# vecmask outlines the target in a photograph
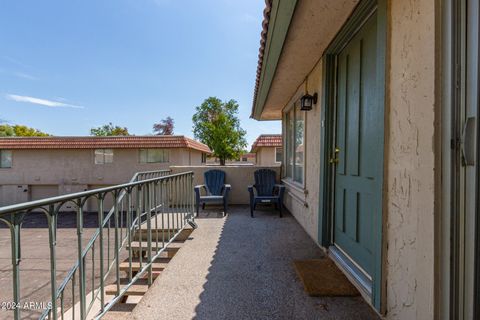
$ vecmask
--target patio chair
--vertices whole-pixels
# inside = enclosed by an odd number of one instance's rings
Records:
[[[231,188],[230,184],[225,184],[225,172],[220,170],[214,170],[209,170],[204,173],[204,180],[205,184],[195,186],[196,204],[196,212],[198,217],[199,211],[199,207],[202,203],[202,209],[205,209],[205,203],[222,203],[224,210],[223,216],[227,213],[228,207],[228,195]],[[201,189],[205,189],[206,195],[202,195]]]
[[[279,211],[280,217],[282,217],[283,198],[285,189],[285,186],[276,183],[276,175],[275,171],[268,169],[261,169],[254,172],[255,184],[252,186],[248,186],[248,190],[250,195],[250,205],[251,217],[254,217],[254,211],[258,203],[263,203],[274,204]]]

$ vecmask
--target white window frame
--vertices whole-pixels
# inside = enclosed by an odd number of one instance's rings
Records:
[[[170,155],[169,149],[159,148],[146,148],[142,149],[139,149],[139,162],[142,164],[163,163],[169,163],[169,159]],[[149,153],[152,152],[160,152],[161,150],[162,154],[160,161],[153,161],[149,160]],[[145,152],[145,159],[142,155],[143,152]]]
[[[294,103],[288,108],[284,110],[283,115],[283,126],[284,130],[283,135],[283,158],[284,162],[282,163],[284,175],[284,180],[290,184],[298,187],[302,189],[306,188],[305,187],[306,169],[306,132],[307,114],[299,109],[298,103]],[[300,182],[295,179],[295,143],[294,144],[295,139],[294,134],[295,136],[297,121],[297,114],[301,114],[304,123],[303,128],[303,147],[304,145],[302,168],[302,181]],[[293,143],[287,147],[288,141],[289,143],[288,130],[287,115],[293,115],[293,133],[291,139]],[[289,177],[287,167],[288,163],[289,152],[293,153],[292,175]]]
[[[113,149],[105,148],[101,149],[95,149],[94,152],[94,163],[97,165],[102,165],[109,164],[113,163],[114,151]],[[111,154],[111,157],[108,157],[107,154]],[[97,157],[98,155],[98,159]]]
[[[275,147],[275,163],[282,163],[284,155],[283,157],[283,146],[281,147]],[[281,155],[280,157],[280,161],[276,161],[278,160],[277,157],[277,151],[278,149],[282,149]]]
[[[8,149],[3,149],[1,150],[0,151],[0,169],[7,169],[12,168],[13,164],[13,154],[12,150]],[[2,160],[3,156],[2,153],[9,153],[10,155],[9,154],[10,161],[9,165],[5,166],[3,161]]]

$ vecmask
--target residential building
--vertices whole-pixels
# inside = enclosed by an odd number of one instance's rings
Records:
[[[256,153],[256,164],[261,166],[276,165],[280,165],[283,157],[282,138],[282,134],[261,134],[255,141],[252,146],[251,153]]]
[[[241,156],[241,162],[245,162],[253,164],[256,164],[256,154],[251,152],[250,153],[246,153]]]
[[[469,0],[404,0],[292,1],[273,0],[266,4],[252,115],[257,120],[283,120],[283,182],[286,186],[286,206],[312,238],[322,247],[360,290],[368,303],[388,319],[480,319],[480,274],[478,192],[478,116],[479,2]]]
[[[127,182],[137,172],[163,169],[167,169],[172,165],[200,165],[206,161],[206,155],[210,153],[210,149],[204,144],[183,136],[117,136],[113,137],[56,137],[0,138],[0,153],[1,157],[0,180],[0,205],[6,205],[64,194],[98,188]]]

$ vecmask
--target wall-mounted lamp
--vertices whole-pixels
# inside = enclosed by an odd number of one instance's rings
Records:
[[[317,92],[312,95],[311,96],[308,92],[308,76],[305,81],[305,94],[301,97],[300,102],[300,110],[304,111],[308,111],[312,110],[313,106],[313,105],[317,103],[318,96]]]

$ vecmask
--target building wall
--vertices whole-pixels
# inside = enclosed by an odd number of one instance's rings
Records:
[[[263,166],[276,165],[280,164],[275,161],[276,149],[275,147],[259,147],[256,153],[256,164]]]
[[[114,156],[113,163],[100,165],[94,163],[94,149],[43,150],[13,150],[13,157],[12,168],[0,169],[0,206],[44,198],[56,195],[82,191],[94,188],[94,186],[106,186],[128,182],[136,172],[153,170],[168,169],[172,165],[201,165],[201,152],[196,150],[179,148],[170,149],[169,162],[165,163],[155,163],[143,164],[139,162],[139,149],[114,149]]]
[[[305,161],[304,172],[304,185],[299,185],[287,179],[283,180],[286,185],[286,194],[285,205],[290,211],[314,241],[318,243],[318,236],[320,185],[320,141],[321,103],[317,103],[311,111],[305,112],[305,119],[304,156]],[[322,61],[320,60],[310,74],[308,84],[308,88],[309,92],[317,92],[320,98],[323,90],[322,85]],[[304,92],[304,84],[302,84],[283,111],[287,111],[301,96]],[[283,141],[287,140],[285,136],[285,128],[283,125]],[[286,147],[284,145],[283,149],[285,154]]]
[[[392,0],[388,2],[387,70],[386,75],[385,171],[384,180],[385,187],[383,215],[384,219],[383,243],[384,251],[384,269],[386,280],[386,319],[432,319],[434,315],[434,172],[435,67],[435,0],[418,0],[414,1]],[[305,181],[303,187],[284,180],[287,187],[286,206],[311,237],[318,242],[320,154],[321,111],[322,105],[319,103],[305,115]],[[308,92],[317,92],[322,98],[322,58],[309,75]],[[304,89],[303,82],[284,110],[299,99]]]
[[[410,1],[396,0],[390,2],[389,54],[387,61],[390,67],[387,73],[387,108],[386,183],[386,200],[387,226],[386,231],[387,249],[387,314],[390,319],[432,319],[434,303],[434,152],[435,62],[435,0],[422,0]]]
[[[248,186],[254,184],[254,171],[265,168],[271,169],[275,171],[277,175],[278,182],[280,182],[280,173],[281,169],[280,166],[264,166],[228,165],[226,166],[171,166],[172,174],[184,172],[193,171],[194,175],[194,185],[200,185],[204,184],[204,172],[206,171],[215,169],[224,171],[226,174],[226,179],[225,183],[231,185],[231,190],[229,198],[229,204],[239,204],[244,205],[249,204],[249,199]]]

